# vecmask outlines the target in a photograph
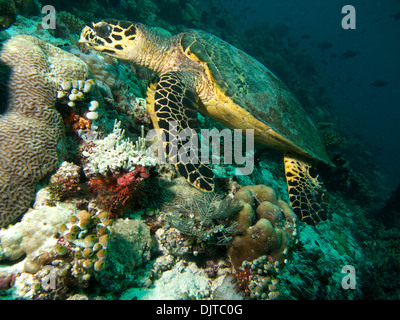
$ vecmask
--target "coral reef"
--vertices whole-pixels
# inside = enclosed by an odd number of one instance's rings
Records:
[[[15,23],[13,24],[7,29],[1,32],[0,33],[0,40],[2,41],[20,35],[27,35],[34,36],[48,43],[57,47],[62,47],[70,45],[76,40],[71,41],[68,37],[67,39],[55,37],[51,34],[53,33],[51,29],[43,29],[41,24],[42,18],[41,16],[30,16],[29,18],[21,15],[17,15]]]
[[[217,195],[212,193],[199,196],[193,200],[180,204],[180,209],[166,216],[167,220],[182,233],[199,241],[204,247],[213,246],[226,246],[232,239],[233,235],[237,233],[239,229],[238,223],[234,222],[232,223],[230,219],[241,210],[241,205],[232,197],[228,196],[223,200]]]
[[[118,217],[127,206],[134,207],[138,205],[143,194],[140,190],[143,179],[147,178],[149,174],[144,166],[136,166],[128,172],[116,173],[108,176],[96,175],[90,177],[88,184],[95,197],[95,201],[103,208],[109,212],[114,217]]]
[[[28,15],[33,13],[39,9],[35,0],[0,0],[0,31],[9,28],[17,19],[17,14],[24,15]]]
[[[387,185],[371,162],[372,155],[343,128],[338,128],[325,88],[321,86],[312,58],[301,49],[287,26],[266,24],[246,30],[235,26],[232,17],[223,7],[223,3],[169,0],[122,1],[117,9],[109,0],[82,2],[67,0],[38,0],[43,5],[55,5],[58,14],[56,31],[41,28],[41,16],[20,16],[35,13],[35,0],[0,1],[0,25],[9,25],[18,11],[16,21],[0,34],[2,38],[14,38],[2,43],[0,57],[0,228],[0,258],[0,299],[224,299],[399,299],[398,276],[399,272],[398,189],[388,201]],[[146,151],[144,133],[151,128],[145,101],[146,87],[154,75],[149,71],[96,52],[88,52],[75,43],[77,34],[84,23],[110,17],[143,22],[176,33],[188,27],[210,31],[257,58],[282,78],[297,95],[322,132],[330,157],[337,167],[319,168],[329,190],[332,202],[332,219],[312,228],[297,221],[287,203],[286,184],[281,165],[281,156],[265,150],[256,150],[254,173],[247,176],[236,176],[231,165],[212,165],[216,176],[216,193],[206,195],[188,185],[184,179],[178,177],[174,165],[157,163]],[[358,286],[353,290],[344,290],[341,285],[344,275],[340,271],[345,264],[355,266]],[[218,123],[199,114],[199,129],[222,128]],[[36,38],[21,36],[17,34],[34,34]],[[22,219],[14,225],[8,225],[23,215]],[[37,187],[36,200],[30,210]]]
[[[154,248],[154,243],[150,233],[149,227],[139,220],[125,219],[118,219],[114,221],[113,232],[110,237],[106,262],[108,267],[102,272],[99,282],[109,291],[126,289],[128,286],[137,281],[137,277],[135,277],[135,270],[150,261],[151,257],[151,252]]]
[[[118,64],[116,59],[106,55],[102,55],[96,52],[91,52],[87,54],[81,52],[75,48],[71,48],[70,52],[82,60],[89,66],[95,77],[97,86],[101,92],[106,102],[118,110],[122,111],[130,115],[128,112],[136,102],[136,98],[141,98],[146,89],[146,86],[138,81],[137,79],[127,66]]]
[[[15,261],[25,256],[21,264],[23,272],[36,273],[45,264],[47,264],[49,256],[55,255],[51,253],[57,242],[56,237],[58,233],[58,229],[63,223],[68,223],[73,211],[74,205],[64,205],[60,208],[54,207],[41,206],[25,214],[22,220],[11,227],[0,231],[0,241],[1,245],[0,250],[2,253],[1,260]]]
[[[99,273],[105,269],[105,263],[113,220],[109,216],[107,212],[97,210],[90,210],[91,213],[85,210],[81,210],[71,215],[69,221],[59,226],[58,231],[59,235],[57,239],[57,243],[54,249],[57,254],[60,261],[51,263],[59,268],[57,273],[62,277],[71,277],[76,279],[76,286],[87,286],[90,278]],[[65,279],[59,279],[61,282]]]
[[[332,148],[337,148],[345,145],[346,143],[346,139],[336,132],[332,130],[321,130],[320,132],[325,144],[327,148],[327,149]]]
[[[132,170],[137,166],[155,166],[156,162],[154,158],[149,156],[150,150],[146,148],[146,141],[144,137],[138,140],[135,145],[129,138],[124,139],[124,130],[120,128],[121,123],[116,121],[115,120],[113,131],[104,138],[94,140],[85,147],[82,153],[85,163],[83,167],[86,176],[88,177],[98,173],[102,175],[106,174],[109,170],[113,172],[125,171],[128,172]]]
[[[387,226],[400,226],[400,218],[399,220],[400,214],[399,216],[400,210],[400,204],[398,200],[399,198],[400,200],[400,183],[395,190],[392,193],[390,197],[380,209],[377,213],[377,215],[376,219],[382,220],[380,221]]]
[[[147,300],[176,300],[205,299],[209,297],[210,291],[210,281],[205,271],[197,267],[195,263],[180,261],[170,270],[164,272],[161,277],[154,282],[154,287],[150,289],[145,289],[141,288],[137,289],[132,289],[125,291],[121,298],[123,300],[130,300],[134,299]]]
[[[13,287],[15,282],[15,274],[13,273],[8,274],[4,273],[0,273],[0,292],[6,290],[7,290]]]
[[[12,25],[16,20],[17,13],[17,9],[13,0],[0,0],[0,31],[6,29]]]
[[[268,299],[275,299],[279,297],[278,281],[276,277],[287,264],[298,240],[296,217],[288,204],[278,199],[273,189],[263,185],[253,185],[241,188],[236,192],[235,196],[228,194],[224,199],[216,194],[203,194],[199,191],[191,189],[185,191],[185,183],[179,178],[172,181],[168,189],[172,192],[172,197],[163,205],[159,214],[149,219],[149,224],[154,233],[159,252],[164,256],[172,256],[179,262],[183,260],[193,259],[202,266],[212,284],[209,289],[211,298],[217,299],[222,296],[228,295],[225,290],[232,290],[230,298]],[[142,289],[129,291],[145,299],[154,297],[155,291]]]
[[[61,117],[55,108],[56,91],[64,78],[75,78],[84,79],[88,78],[90,72],[84,63],[72,55],[36,38],[28,36],[17,36],[4,43],[0,57],[0,62],[10,69],[9,79],[4,79],[8,94],[8,100],[6,111],[0,119],[0,150],[1,154],[0,189],[0,226],[5,226],[21,216],[29,206],[34,197],[36,183],[48,174],[55,170],[57,166],[58,158],[56,147],[63,137],[63,126]]]
[[[242,235],[235,237],[229,249],[228,253],[233,265],[240,266],[245,261],[251,261],[261,256],[268,255],[268,259],[275,264],[276,267],[287,261],[288,255],[295,243],[297,238],[297,220],[295,215],[289,205],[283,201],[278,199],[273,189],[263,185],[256,185],[242,188],[235,194],[235,198],[243,202],[243,208],[237,215],[236,220],[244,231]]]
[[[113,132],[112,132],[102,139],[94,139],[91,141],[81,135],[84,139],[86,143],[81,146],[83,159],[83,169],[84,173],[89,180],[88,183],[89,188],[94,194],[98,203],[112,214],[117,216],[129,205],[138,203],[139,198],[143,197],[143,193],[138,190],[141,186],[144,179],[149,177],[149,167],[155,166],[157,162],[155,158],[150,156],[149,151],[146,147],[146,140],[143,136],[144,132],[142,129],[142,136],[133,144],[129,138],[124,139],[124,131],[120,127],[121,123],[115,120]]]
[[[74,164],[65,161],[61,164],[56,173],[51,176],[49,183],[47,187],[51,200],[47,204],[55,204],[55,202],[62,201],[76,196],[79,190],[80,171],[80,167]]]
[[[87,286],[90,278],[104,270],[108,244],[111,232],[113,221],[109,219],[108,213],[93,209],[90,214],[87,210],[76,211],[73,204],[66,204],[55,207],[40,206],[26,214],[21,221],[6,230],[0,231],[1,253],[1,259],[7,261],[15,261],[23,257],[22,262],[18,263],[15,270],[25,275],[16,279],[16,289],[15,295],[26,298],[36,297],[40,299],[46,298],[53,290],[55,295],[62,296],[69,290],[74,290],[78,287]],[[49,271],[54,277],[54,283],[51,287],[47,286]],[[25,281],[34,281],[28,285]]]
[[[331,166],[321,166],[320,171],[324,178],[325,183],[329,186],[330,190],[340,192],[345,196],[351,194],[352,199],[353,199],[364,205],[377,203],[377,199],[375,199],[370,184],[371,183],[367,177],[353,168],[350,163],[342,153],[335,152],[331,154],[331,161],[334,163],[335,167]]]
[[[79,33],[81,31],[85,24],[85,22],[77,17],[71,13],[64,11],[58,12],[58,16],[68,29],[70,31],[75,33]]]
[[[33,14],[38,11],[39,8],[37,2],[34,0],[13,0],[18,10],[18,13],[22,15],[28,15]]]

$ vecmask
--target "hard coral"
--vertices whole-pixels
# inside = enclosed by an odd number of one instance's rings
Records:
[[[29,15],[34,13],[32,12],[39,10],[39,8],[38,3],[34,0],[13,0],[18,10],[18,13],[22,15]]]
[[[64,278],[70,278],[70,282],[79,286],[87,286],[90,278],[105,269],[105,260],[109,242],[113,220],[109,218],[108,212],[99,211],[96,213],[90,213],[85,210],[79,210],[76,214],[71,216],[69,222],[59,227],[59,237],[55,249],[59,257],[64,263],[59,264],[59,268],[58,272]]]
[[[5,290],[7,290],[14,286],[15,280],[15,274],[13,273],[9,273],[11,274],[0,274],[0,291]]]
[[[150,260],[153,243],[149,227],[139,220],[125,219],[116,219],[113,225],[113,231],[110,237],[107,252],[107,268],[101,274],[98,280],[107,291],[117,290],[118,292],[122,292],[124,288],[129,287],[132,283],[132,273],[134,273],[136,268]],[[137,277],[135,280],[141,281]]]
[[[0,227],[5,226],[17,219],[27,210],[34,197],[37,182],[57,168],[58,157],[57,152],[57,145],[63,138],[63,123],[60,115],[55,108],[57,88],[63,79],[69,78],[88,79],[90,72],[85,63],[68,53],[34,37],[28,36],[17,36],[4,43],[0,55],[0,63],[10,68],[10,73],[3,84],[7,91],[8,98],[5,112],[0,120]]]
[[[74,15],[71,13],[64,11],[60,11],[59,13],[59,17],[64,24],[66,25],[69,30],[76,33],[80,32],[85,25],[85,22],[78,18]]]
[[[117,60],[112,57],[93,52],[86,54],[83,53],[74,48],[69,51],[75,55],[86,63],[93,73],[96,80],[96,84],[106,101],[115,108],[120,111],[128,111],[131,107],[131,101],[134,97],[141,96],[143,90],[145,93],[145,88],[140,87],[139,81],[134,76],[126,66],[117,63]]]
[[[48,186],[50,192],[53,199],[51,200],[63,201],[72,197],[76,195],[79,190],[79,185],[78,187],[80,176],[80,168],[76,165],[72,163],[67,162],[63,162],[60,166],[55,174],[50,178],[50,182]]]
[[[13,0],[0,0],[0,31],[6,29],[12,25],[16,20],[17,13],[17,9]]]
[[[144,137],[139,138],[135,144],[128,138],[124,138],[124,130],[120,128],[121,122],[116,120],[114,124],[114,128],[112,132],[102,139],[96,139],[82,147],[82,154],[84,158],[84,163],[83,168],[84,172],[87,177],[97,174],[106,175],[110,170],[116,172],[123,171],[128,172],[139,166],[153,166],[156,164],[156,160],[146,148],[146,141]]]
[[[236,215],[236,220],[241,226],[243,231],[241,235],[235,237],[229,248],[228,252],[230,259],[234,266],[239,267],[245,261],[252,261],[264,255],[268,255],[268,259],[274,262],[283,263],[287,258],[288,252],[293,246],[295,242],[297,234],[296,225],[296,217],[288,204],[279,199],[272,188],[262,185],[251,185],[241,189],[235,194],[235,198],[241,201],[243,205],[242,210]]]

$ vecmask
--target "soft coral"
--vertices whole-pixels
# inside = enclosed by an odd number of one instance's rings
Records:
[[[137,166],[134,170],[128,172],[118,173],[113,172],[110,176],[97,175],[90,178],[88,183],[90,189],[95,195],[100,205],[107,209],[111,215],[115,217],[121,214],[123,210],[127,208],[130,205],[137,205],[140,199],[143,195],[139,189],[143,180],[144,179],[150,176],[145,167],[141,166]]]

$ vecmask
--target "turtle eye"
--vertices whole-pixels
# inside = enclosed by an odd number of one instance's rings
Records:
[[[109,36],[111,32],[111,28],[110,27],[107,23],[103,22],[101,22],[99,23],[94,25],[94,28],[93,28],[97,36],[102,37],[100,38],[105,38]]]

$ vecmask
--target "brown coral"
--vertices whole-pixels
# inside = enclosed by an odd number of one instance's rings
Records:
[[[17,36],[4,43],[0,55],[0,63],[10,68],[10,74],[3,85],[7,88],[7,103],[5,113],[0,119],[0,227],[5,226],[17,219],[27,210],[34,197],[36,184],[45,176],[55,170],[58,162],[57,147],[63,136],[63,123],[60,115],[55,108],[56,98],[56,92],[61,81],[66,78],[89,79],[90,72],[85,63],[68,53],[34,37],[28,36]]]
[[[241,189],[236,193],[235,198],[241,201],[243,205],[242,210],[236,215],[236,221],[241,225],[243,233],[235,238],[229,248],[228,253],[231,260],[234,266],[238,267],[245,261],[252,261],[263,255],[268,255],[270,261],[282,263],[287,259],[287,253],[292,248],[296,238],[297,233],[296,226],[296,217],[288,204],[278,198],[274,190],[264,185],[251,185]]]
[[[69,30],[76,33],[80,32],[85,25],[85,22],[78,18],[74,15],[71,13],[65,11],[61,11],[58,13],[59,17]]]
[[[9,273],[11,274],[0,274],[0,291],[5,290],[7,290],[14,286],[15,280],[15,274],[13,273]]]

